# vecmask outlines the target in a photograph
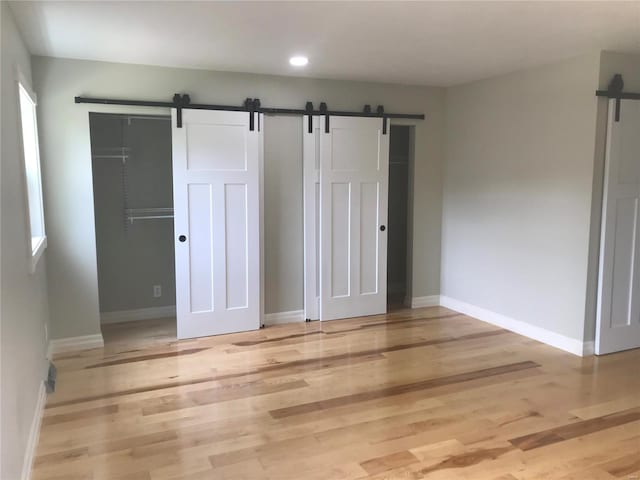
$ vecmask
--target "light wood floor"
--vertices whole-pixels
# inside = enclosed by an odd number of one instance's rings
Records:
[[[601,357],[580,358],[445,309],[437,308],[398,311],[389,315],[328,322],[277,326],[254,332],[177,342],[162,340],[161,323],[150,330],[153,341],[128,341],[120,326],[105,348],[57,357],[58,391],[48,398],[35,464],[33,479],[95,480],[236,479],[432,479],[525,480],[532,479],[585,480],[640,478],[640,350]]]

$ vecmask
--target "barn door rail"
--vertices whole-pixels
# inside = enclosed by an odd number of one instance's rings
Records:
[[[260,99],[254,98],[247,98],[241,106],[191,103],[190,95],[176,93],[171,101],[158,101],[115,99],[75,96],[75,103],[133,106],[176,108],[177,112],[177,127],[182,128],[182,109],[191,109],[248,112],[250,116],[250,130],[254,130],[255,126],[253,113],[261,113],[269,115],[309,115],[309,131],[311,131],[312,117],[316,115],[325,115],[325,131],[329,130],[329,116],[366,117],[383,118],[383,134],[387,134],[387,124],[389,119],[404,119],[425,120],[425,114],[401,113],[387,113],[381,104],[373,111],[370,105],[365,105],[362,111],[351,111],[329,110],[325,102],[320,103],[319,109],[313,109],[313,102],[307,102],[304,109],[265,107],[261,106]],[[258,131],[260,127],[258,118]]]
[[[615,121],[619,123],[620,117],[621,99],[640,100],[640,93],[623,92],[624,82],[621,74],[615,74],[609,84],[607,90],[596,90],[596,96],[603,97],[616,100]]]

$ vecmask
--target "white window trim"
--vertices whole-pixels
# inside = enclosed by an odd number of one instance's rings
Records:
[[[25,187],[24,191],[25,205],[27,206],[25,218],[26,222],[26,242],[29,247],[28,251],[30,259],[30,274],[35,273],[39,261],[47,247],[47,239],[45,227],[43,197],[42,178],[38,132],[37,127],[37,114],[35,115],[36,127],[35,135],[38,175],[40,194],[41,230],[43,234],[35,239],[37,243],[34,245],[34,238],[31,231],[30,204],[25,153],[24,137],[22,129],[22,112],[20,96],[20,89],[24,90],[34,104],[34,109],[37,105],[37,97],[35,93],[31,88],[26,78],[19,69],[16,69],[17,99],[17,106],[19,114],[19,125],[23,181]]]
[[[38,238],[38,243],[35,249],[32,249],[31,262],[31,273],[35,272],[38,262],[40,258],[44,252],[47,246],[47,239],[46,235]]]

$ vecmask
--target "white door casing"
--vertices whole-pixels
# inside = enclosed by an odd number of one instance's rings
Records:
[[[595,351],[598,355],[640,347],[640,101],[621,100],[620,121],[615,121],[615,100],[610,100],[604,184],[597,318]]]
[[[319,263],[320,253],[319,236],[320,230],[320,121],[322,117],[316,116],[312,117],[304,116],[303,127],[303,187],[304,209],[304,279],[305,283],[304,294],[304,304],[305,318],[309,320],[318,320],[320,309],[320,267]],[[309,122],[311,118],[312,132],[309,134]]]
[[[262,134],[257,127],[250,132],[248,112],[235,112],[200,110],[183,110],[183,128],[176,127],[176,110],[172,109],[173,177],[176,277],[177,338],[189,338],[258,329],[261,323],[262,292],[261,287],[261,214]]]
[[[330,116],[329,121],[329,133],[325,132],[325,117],[321,117],[320,150],[320,284],[320,319],[325,320],[386,313],[387,237],[386,227],[387,221],[389,134],[382,134],[383,120],[379,118]]]

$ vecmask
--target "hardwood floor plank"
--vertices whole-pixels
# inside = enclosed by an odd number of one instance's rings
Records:
[[[133,449],[179,439],[175,431],[169,430],[155,433],[137,435],[122,439],[108,440],[98,444],[91,445],[89,448],[89,455],[92,456],[102,455],[115,452],[131,450]]]
[[[156,398],[149,402],[142,409],[142,416],[153,415],[197,406],[210,405],[220,402],[243,398],[256,396],[308,387],[308,384],[303,380],[298,380],[294,381],[271,384],[259,381],[246,383],[229,387],[219,387],[182,394],[174,394]]]
[[[586,420],[606,415],[635,407],[638,403],[637,395],[629,395],[609,401],[600,403],[595,405],[590,405],[586,407],[572,410],[569,413],[583,420]]]
[[[34,460],[34,466],[37,467],[43,465],[47,465],[51,464],[64,462],[76,459],[81,457],[85,457],[89,455],[89,451],[88,447],[83,447],[69,450],[63,452],[45,455],[36,456]]]
[[[256,340],[251,341],[249,340],[236,342],[231,345],[244,347],[248,346],[261,345],[269,343],[280,342],[293,339],[303,338],[305,339],[311,336],[325,335],[327,333],[320,330],[308,332],[287,335],[280,337],[275,337]]]
[[[407,384],[332,398],[327,400],[306,403],[290,407],[276,409],[269,412],[273,418],[279,419],[284,417],[312,412],[318,410],[325,410],[342,406],[347,404],[358,403],[375,399],[388,397],[421,390],[426,390],[452,384],[470,381],[476,379],[500,375],[506,373],[540,367],[536,362],[526,361],[513,364],[505,365],[444,377],[435,378]]]
[[[215,381],[215,376],[200,378],[190,380],[169,382],[153,385],[112,392],[106,392],[102,394],[69,399],[69,400],[47,402],[45,409],[49,409],[66,406],[91,402],[97,400],[111,399],[124,396],[175,388],[191,385],[195,385]]]
[[[98,416],[117,414],[119,408],[118,405],[108,405],[108,406],[93,408],[66,414],[52,415],[45,415],[42,420],[42,426],[49,426],[61,423],[79,420],[87,418],[94,418]]]
[[[604,416],[572,423],[550,429],[550,430],[538,432],[509,440],[515,446],[524,451],[538,448],[607,429],[633,422],[640,421],[640,408],[634,408],[627,410]]]
[[[634,475],[636,472],[640,472],[640,451],[638,454],[628,455],[606,463],[600,466],[601,469],[618,478],[622,478]]]
[[[250,341],[239,341],[232,344],[236,346],[251,346],[297,339],[306,339],[320,335],[343,335],[347,333],[361,331],[365,329],[378,328],[383,328],[387,330],[400,327],[405,328],[416,325],[422,324],[427,321],[440,320],[447,318],[460,317],[460,314],[451,314],[431,317],[417,318],[410,317],[373,323],[366,323],[353,328],[330,330],[319,330],[301,333]],[[319,322],[318,328],[323,328],[321,322]]]
[[[514,447],[499,447],[488,449],[479,449],[452,456],[435,465],[423,468],[418,471],[416,478],[424,478],[430,474],[441,470],[460,469],[479,464],[479,463],[498,459],[504,455],[514,450]]]
[[[574,472],[562,476],[557,480],[583,480],[587,479],[592,480],[616,480],[616,477],[604,471],[597,468],[589,468],[582,471]]]
[[[177,351],[162,353],[146,355],[135,357],[130,357],[106,362],[98,363],[86,366],[85,369],[89,369],[105,367],[109,366],[120,365],[137,362],[148,361],[163,358],[161,359],[187,355],[192,355],[207,350],[207,348],[190,348],[192,349],[177,350]]]
[[[373,475],[390,470],[405,466],[418,461],[418,460],[410,451],[402,451],[371,459],[360,463],[360,465],[368,474]]]

